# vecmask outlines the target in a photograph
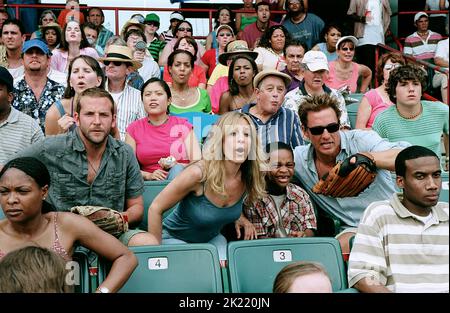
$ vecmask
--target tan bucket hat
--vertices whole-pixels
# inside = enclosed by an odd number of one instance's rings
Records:
[[[280,72],[276,70],[263,70],[256,75],[253,80],[253,84],[254,88],[257,88],[259,84],[262,80],[268,76],[275,76],[281,78],[284,82],[286,87],[289,85],[292,79],[290,76],[284,73]]]
[[[236,40],[229,43],[228,42],[227,48],[227,52],[225,52],[220,55],[218,59],[221,64],[226,66],[227,60],[231,57],[238,54],[245,54],[249,56],[254,59],[256,59],[258,55],[258,52],[250,50],[246,41],[242,40]]]
[[[104,57],[98,59],[98,61],[104,63],[104,61],[114,61],[127,62],[132,64],[133,68],[137,70],[138,69],[142,67],[142,65],[140,61],[134,60],[132,54],[132,50],[128,47],[126,46],[113,45],[109,46],[106,53]]]

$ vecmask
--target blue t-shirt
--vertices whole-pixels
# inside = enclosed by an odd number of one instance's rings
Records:
[[[321,18],[316,15],[312,13],[307,13],[305,19],[301,22],[297,24],[293,23],[289,17],[283,22],[283,26],[287,29],[293,39],[297,40],[306,44],[309,51],[315,44],[321,41],[320,35],[324,27],[324,22]]]

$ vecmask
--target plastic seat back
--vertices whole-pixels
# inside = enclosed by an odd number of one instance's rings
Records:
[[[185,118],[193,125],[194,132],[198,141],[202,143],[204,138],[206,138],[208,133],[212,126],[219,119],[220,115],[216,115],[199,112],[187,112],[173,115],[180,117]]]
[[[76,248],[72,256],[72,260],[78,264],[77,268],[73,267],[73,271],[79,270],[79,280],[76,279],[75,287],[74,292],[77,293],[90,293],[92,290],[90,285],[89,264],[89,258],[87,249],[80,247]]]
[[[171,182],[168,180],[163,181],[145,181],[144,186],[143,201],[144,199],[144,215],[139,228],[147,231],[148,227],[148,211],[149,207],[158,194]],[[165,212],[164,213],[163,218],[167,216],[172,210],[178,206],[177,203],[175,206]]]
[[[449,203],[449,172],[442,171],[444,172],[441,173],[442,181],[442,187],[439,198],[439,201],[445,202]]]
[[[347,288],[347,277],[339,243],[335,238],[329,237],[310,237],[308,238],[283,238],[263,239],[248,241],[237,241],[229,243],[228,248],[228,260],[230,288],[232,293],[268,293],[272,292],[273,283],[277,275],[283,267],[290,263],[297,261],[312,261],[320,263],[325,267],[331,279],[332,283],[333,291],[343,290]]]
[[[129,279],[119,292],[132,293],[138,292],[143,293],[183,292],[196,293],[222,293],[222,281],[218,253],[216,247],[208,243],[203,244],[189,244],[150,246],[129,247],[134,253],[138,259],[139,264]],[[102,261],[99,268],[99,284],[104,280],[109,270],[109,264]]]

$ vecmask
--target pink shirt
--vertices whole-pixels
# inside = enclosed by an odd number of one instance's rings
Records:
[[[198,87],[199,83],[204,83],[206,86],[206,74],[204,69],[200,66],[194,63],[194,67],[188,81],[188,86],[191,87]],[[164,68],[163,76],[163,80],[167,82],[168,83],[172,83],[173,81],[172,77],[170,76],[167,64]]]
[[[384,102],[384,100],[376,89],[372,89],[367,92],[364,95],[368,101],[371,107],[371,113],[366,126],[367,128],[371,128],[374,121],[377,115],[394,104],[389,101],[389,103]]]
[[[136,141],[136,155],[140,165],[140,169],[151,173],[156,170],[161,168],[158,163],[160,158],[172,156],[180,163],[189,163],[189,160],[184,142],[193,127],[186,119],[170,115],[168,121],[162,125],[156,126],[150,124],[147,117],[138,120],[130,124],[127,129],[127,133]]]
[[[359,66],[356,62],[352,62],[352,73],[351,77],[347,80],[343,81],[342,80],[338,80],[336,76],[336,70],[335,66],[337,61],[332,61],[328,63],[329,65],[329,70],[328,79],[325,80],[325,84],[329,87],[334,89],[338,89],[346,85],[350,86],[350,89],[351,93],[355,93],[357,89],[358,74]]]
[[[228,77],[229,76],[223,76],[219,78],[213,86],[211,91],[210,96],[212,111],[213,113],[218,114],[220,105],[220,98],[222,94],[229,90]]]
[[[54,49],[52,52],[51,62],[50,66],[54,69],[64,73],[68,73],[68,51],[63,51],[59,49]],[[98,60],[99,56],[97,52],[94,48],[89,47],[85,47],[87,48],[80,49],[80,55],[87,55],[92,57]]]

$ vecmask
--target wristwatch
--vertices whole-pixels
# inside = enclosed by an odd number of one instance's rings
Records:
[[[110,293],[110,290],[106,287],[102,286],[101,288],[100,286],[96,289],[100,292],[98,293]]]

